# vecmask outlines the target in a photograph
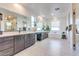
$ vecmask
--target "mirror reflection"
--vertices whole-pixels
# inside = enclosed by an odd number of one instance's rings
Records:
[[[7,15],[5,17],[5,31],[12,31],[16,30],[16,18],[17,17],[13,16],[9,15],[11,16]]]
[[[31,26],[30,24],[32,24],[30,23],[31,22],[31,18],[29,16],[28,17],[26,16],[15,13],[5,9],[6,9],[0,8],[0,12],[3,14],[3,20],[1,21],[0,25],[2,25],[0,26],[0,30],[5,31],[5,32],[18,31],[21,30],[21,31],[27,31],[27,30],[30,30],[30,26]],[[2,26],[2,27],[1,27]]]

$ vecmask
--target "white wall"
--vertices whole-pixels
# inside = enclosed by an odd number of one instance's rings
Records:
[[[19,14],[27,16],[28,15],[29,15],[28,11],[24,8],[26,7],[24,7],[20,4],[17,4],[13,3],[15,4],[9,3],[0,3],[0,7],[3,8],[4,8],[13,12],[19,13]]]
[[[25,6],[24,8],[21,4],[17,4],[13,3],[15,4],[9,3],[3,3],[5,4],[1,3],[3,4],[0,3],[0,8],[1,8],[5,9],[15,13],[20,14],[25,16],[29,16],[29,12],[28,12],[26,8],[25,10]],[[22,20],[24,20],[20,17],[17,18],[17,19],[19,23],[18,22],[17,28],[22,27],[23,27],[22,24]],[[1,23],[2,25],[1,24],[1,29],[3,32],[5,28],[4,27],[4,19]],[[3,13],[8,12],[4,10],[3,12],[3,10],[1,11],[1,9],[0,10],[1,13],[2,11]],[[10,14],[10,12],[7,13]]]

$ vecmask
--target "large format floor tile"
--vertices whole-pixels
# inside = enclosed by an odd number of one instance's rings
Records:
[[[67,40],[57,39],[47,38],[47,39],[37,42],[32,46],[16,54],[15,56],[68,56],[79,55],[79,51],[77,50],[78,51],[74,51],[72,48],[71,49]]]

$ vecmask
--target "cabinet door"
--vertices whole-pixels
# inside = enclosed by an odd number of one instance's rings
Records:
[[[48,32],[46,32],[46,36],[44,37],[48,38]]]
[[[37,33],[37,40],[40,41],[42,40],[42,33]]]
[[[31,35],[27,34],[25,36],[25,48],[31,47],[30,46],[30,36]]]
[[[25,42],[24,44],[25,39],[25,35],[22,35],[21,37],[21,41],[20,41],[22,45],[22,49],[23,51],[24,47]]]
[[[33,45],[35,42],[35,34],[30,34],[29,37],[29,41],[30,45]]]
[[[44,34],[44,38],[48,38],[48,33],[46,31]]]
[[[25,36],[25,48],[27,48],[31,46],[35,43],[35,34],[28,34],[26,35]]]
[[[24,49],[24,37],[20,35],[21,36],[16,36],[15,39],[15,53],[19,52]]]
[[[42,38],[44,39],[48,38],[48,33],[46,32],[44,33],[42,33]]]

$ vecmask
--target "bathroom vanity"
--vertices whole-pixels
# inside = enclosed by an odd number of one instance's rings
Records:
[[[36,22],[34,21],[33,23],[30,16],[26,16],[15,13],[3,8],[0,8],[0,12],[1,12],[3,16],[2,15],[2,20],[0,20],[1,24],[0,22],[0,28],[1,32],[0,33],[3,33],[1,34],[0,35],[0,56],[10,56],[15,54],[33,45],[34,43],[35,45],[35,43],[38,39],[42,40],[48,37],[48,32],[42,31],[38,32],[40,31],[37,32],[37,30],[33,31],[34,28],[32,27],[33,25],[36,29],[35,25],[36,27]],[[40,33],[41,35],[42,36],[39,35]],[[32,31],[34,32],[31,32]]]
[[[43,32],[39,32],[35,33],[37,34],[37,41],[40,41],[45,39],[48,38],[48,32],[46,31],[41,31]]]
[[[33,45],[34,43],[35,45],[37,33],[40,33],[38,32],[19,32],[21,33],[17,32],[3,32],[2,36],[1,34],[0,37],[0,56],[10,56],[15,54]],[[48,37],[48,36],[45,35],[49,32],[40,32],[42,35],[42,39],[44,39]]]

